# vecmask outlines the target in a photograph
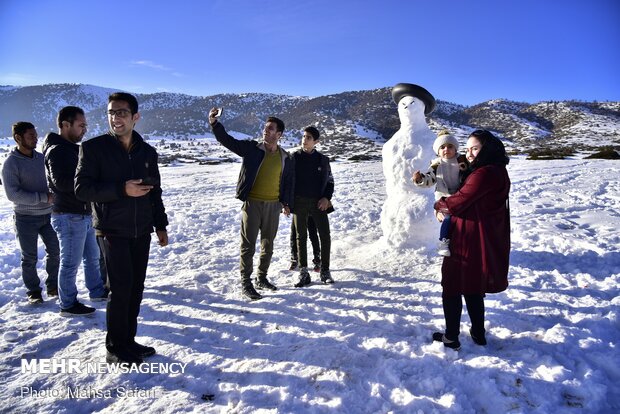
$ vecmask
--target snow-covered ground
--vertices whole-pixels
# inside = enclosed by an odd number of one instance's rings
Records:
[[[296,275],[288,271],[290,219],[282,217],[270,277],[280,289],[255,302],[244,301],[238,290],[239,201],[233,198],[239,164],[162,167],[164,194],[170,220],[171,244],[163,249],[153,243],[137,340],[156,347],[158,352],[149,362],[186,364],[184,374],[138,373],[21,373],[22,360],[79,358],[81,364],[104,361],[105,311],[102,303],[93,317],[60,318],[56,301],[37,306],[27,305],[20,275],[19,251],[14,240],[11,207],[3,194],[0,200],[0,325],[5,338],[0,340],[0,411],[26,413],[301,413],[312,412],[365,413],[599,413],[620,411],[619,293],[620,279],[620,164],[616,161],[585,160],[527,161],[518,157],[508,166],[511,178],[512,247],[509,290],[486,297],[489,346],[479,347],[468,337],[469,320],[464,311],[459,353],[431,341],[431,332],[443,329],[439,257],[412,250],[389,251],[381,242],[380,212],[385,196],[381,163],[334,163],[336,213],[330,215],[333,242],[332,271],[337,284],[330,286],[315,283],[304,289],[292,288]],[[67,388],[89,389],[83,398],[70,398]],[[78,285],[82,301],[89,304],[80,272]]]

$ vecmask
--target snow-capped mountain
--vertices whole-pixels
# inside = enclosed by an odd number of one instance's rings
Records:
[[[210,108],[216,106],[224,108],[223,122],[229,131],[253,137],[259,136],[265,118],[271,114],[282,118],[287,125],[284,146],[298,145],[301,129],[308,124],[317,125],[323,134],[322,151],[336,158],[368,159],[380,157],[380,145],[390,138],[399,127],[397,112],[391,97],[391,87],[372,90],[355,91],[312,98],[261,93],[223,94],[204,97],[172,93],[137,94],[142,117],[138,130],[148,137],[155,139],[187,140],[211,136],[206,114]],[[497,133],[514,153],[526,153],[539,148],[567,147],[573,150],[590,151],[605,146],[611,146],[620,149],[620,102],[547,101],[534,104],[497,99],[470,106],[459,105],[438,99],[436,110],[430,115],[429,124],[433,132],[448,127],[462,143],[473,128],[487,128]],[[4,137],[10,136],[11,123],[20,120],[29,120],[36,125],[40,135],[56,130],[55,120],[58,109],[66,105],[76,105],[85,109],[89,123],[89,137],[106,132],[105,110],[108,96],[114,89],[78,84],[51,84],[25,87],[0,86],[0,128]]]

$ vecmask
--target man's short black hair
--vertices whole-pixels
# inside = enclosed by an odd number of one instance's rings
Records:
[[[62,128],[62,122],[65,121],[69,122],[72,125],[78,115],[85,115],[84,111],[80,108],[75,106],[66,106],[61,109],[58,114],[57,119],[58,128]]]
[[[313,126],[309,126],[304,129],[304,132],[308,132],[312,136],[315,141],[318,140],[319,140],[320,134],[317,128]]]
[[[123,92],[116,92],[109,95],[108,103],[115,101],[122,101],[127,102],[130,108],[132,115],[136,114],[138,111],[138,102],[136,97],[131,94]]]
[[[267,118],[266,123],[271,122],[272,122],[276,123],[278,132],[284,132],[285,126],[284,122],[280,119],[276,117],[271,116]]]
[[[26,131],[30,129],[35,129],[35,127],[32,123],[24,121],[19,121],[12,125],[12,132],[14,139],[16,135],[23,136]]]

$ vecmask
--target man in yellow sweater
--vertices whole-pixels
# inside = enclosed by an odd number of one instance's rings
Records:
[[[289,154],[278,145],[285,128],[283,121],[275,117],[268,117],[263,130],[263,141],[249,140],[238,140],[228,134],[223,126],[218,120],[218,108],[213,108],[209,114],[209,121],[217,141],[243,159],[235,196],[244,202],[242,208],[240,263],[242,294],[254,301],[263,297],[256,291],[251,279],[256,241],[260,231],[260,257],[255,286],[259,289],[278,290],[267,278],[267,274],[273,252],[273,243],[278,229],[280,211],[288,216],[293,205],[294,191],[294,172],[293,161]]]

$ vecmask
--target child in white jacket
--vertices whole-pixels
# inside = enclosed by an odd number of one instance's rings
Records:
[[[433,160],[427,172],[423,173],[416,171],[413,176],[413,181],[415,185],[422,187],[429,187],[435,184],[435,200],[439,200],[442,197],[448,197],[456,192],[460,187],[463,175],[467,168],[467,161],[464,155],[458,155],[458,150],[459,144],[455,137],[446,130],[441,130],[433,145],[433,150],[440,157]],[[437,218],[442,223],[440,230],[438,254],[445,256],[450,256],[449,244],[450,240],[449,232],[450,226],[450,215],[443,216],[439,212]]]

